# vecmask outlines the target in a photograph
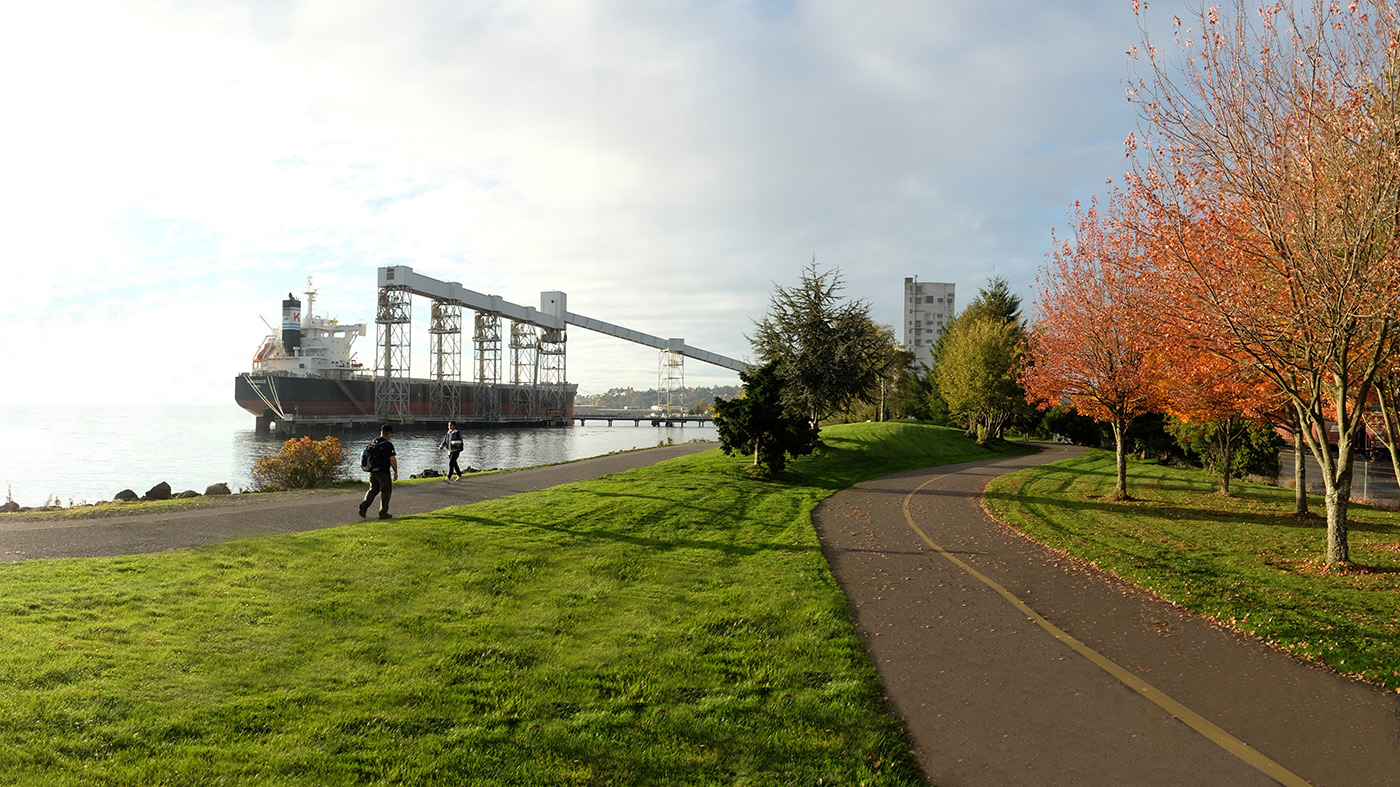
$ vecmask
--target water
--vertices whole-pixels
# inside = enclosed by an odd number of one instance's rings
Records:
[[[177,494],[185,489],[203,493],[210,484],[224,482],[235,492],[252,487],[251,467],[259,457],[277,453],[285,439],[255,432],[253,417],[233,404],[225,406],[100,406],[90,407],[0,406],[0,424],[8,446],[0,455],[0,490],[22,506],[40,506],[54,499],[61,505],[109,500],[125,488],[141,494],[165,480]],[[559,428],[463,430],[466,447],[458,463],[480,469],[523,467],[585,458],[622,450],[654,446],[669,439],[677,443],[716,438],[714,427],[657,427],[618,420],[612,427],[601,423]],[[447,454],[436,450],[442,432],[405,432],[394,436],[402,479],[428,468],[446,470]],[[346,473],[361,478],[359,451],[375,432],[336,433],[346,447]]]

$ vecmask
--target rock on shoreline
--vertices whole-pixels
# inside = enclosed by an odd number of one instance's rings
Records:
[[[193,490],[187,490],[174,494],[168,482],[160,482],[149,490],[144,496],[139,495],[131,489],[124,489],[115,494],[112,502],[144,502],[160,500],[185,499],[207,496],[232,495],[232,492],[227,484],[222,482],[209,485],[203,494]],[[0,514],[63,509],[63,506],[22,506],[12,500],[7,500],[0,504]],[[98,501],[95,505],[105,501]]]

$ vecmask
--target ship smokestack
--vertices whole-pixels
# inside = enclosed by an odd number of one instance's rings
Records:
[[[288,356],[294,355],[296,349],[300,347],[301,333],[301,302],[289,292],[288,298],[283,301],[282,332],[282,343],[284,351]]]

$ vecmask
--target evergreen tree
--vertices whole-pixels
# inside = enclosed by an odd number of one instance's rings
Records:
[[[759,360],[775,364],[775,374],[783,381],[782,399],[791,412],[804,414],[814,427],[834,413],[847,411],[855,402],[877,403],[883,381],[899,361],[892,328],[876,324],[869,316],[869,306],[863,300],[844,301],[839,294],[843,287],[839,270],[819,273],[814,262],[804,269],[798,286],[791,288],[777,286],[771,298],[769,313],[755,324],[755,333],[749,337]]]
[[[805,417],[791,414],[782,401],[785,384],[777,375],[777,362],[771,362],[754,370],[739,373],[744,386],[742,396],[729,400],[717,398],[713,406],[714,420],[722,451],[728,455],[752,452],[754,466],[764,468],[773,473],[782,472],[788,457],[809,454],[818,442],[817,430]]]

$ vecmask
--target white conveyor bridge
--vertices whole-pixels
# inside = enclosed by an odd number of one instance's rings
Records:
[[[662,338],[567,311],[567,295],[561,291],[541,292],[539,309],[522,306],[506,301],[502,297],[473,291],[455,282],[446,282],[416,273],[410,266],[379,267],[378,282],[381,294],[379,323],[392,322],[393,309],[389,309],[390,319],[385,319],[385,293],[397,291],[428,298],[439,304],[467,308],[480,314],[501,316],[517,325],[534,326],[543,330],[546,342],[550,332],[561,332],[571,325],[651,347],[731,370],[741,371],[745,368],[742,361],[688,345],[680,338]],[[562,336],[555,339],[562,345]]]

